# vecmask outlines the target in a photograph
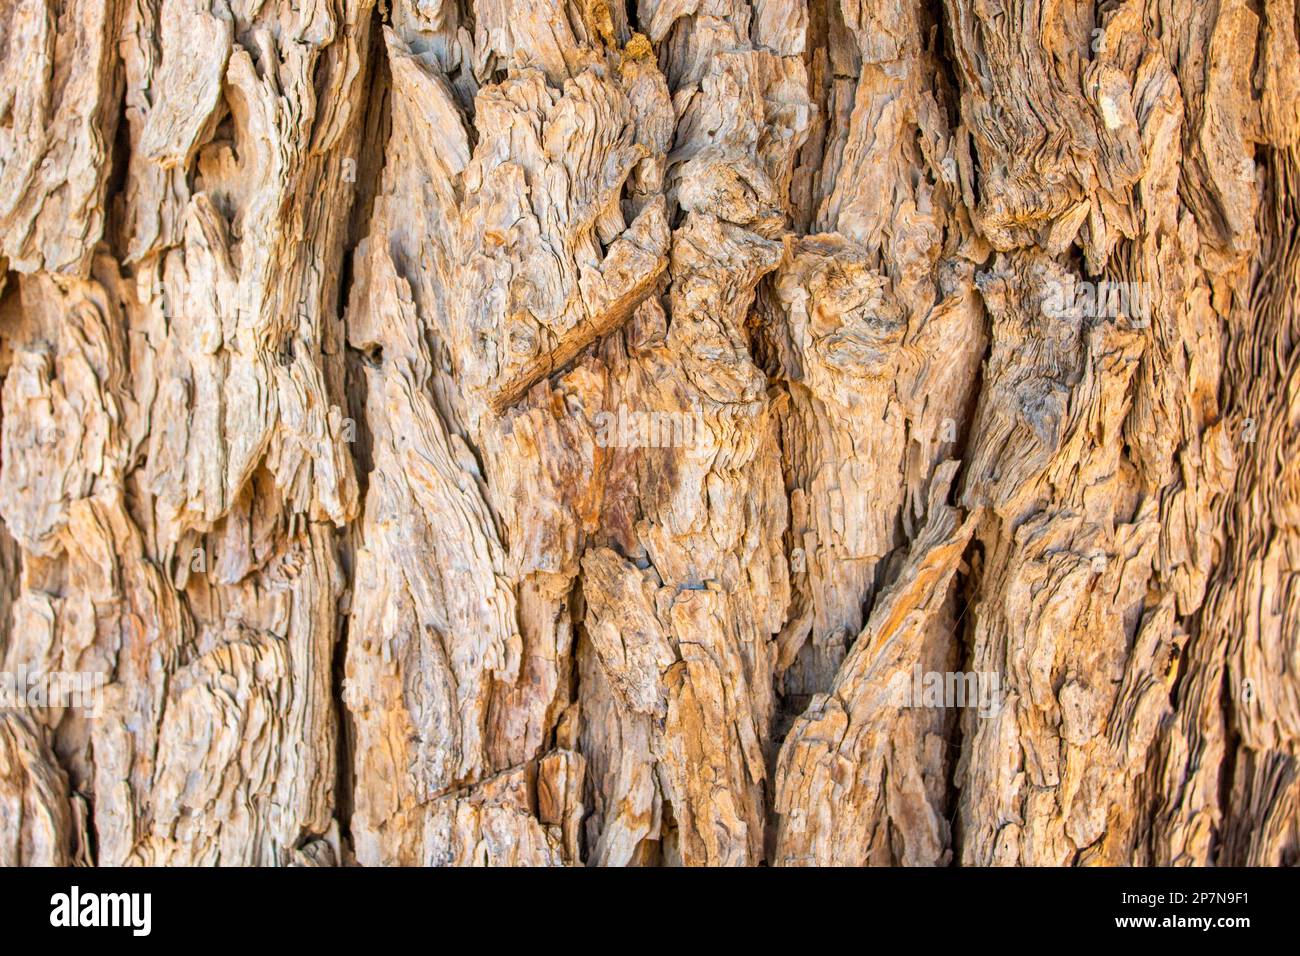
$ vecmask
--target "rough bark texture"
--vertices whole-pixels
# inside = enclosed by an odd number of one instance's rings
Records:
[[[1297,0],[281,0],[0,0],[0,671],[104,674],[99,713],[22,699],[0,712],[0,864],[879,865],[1289,864],[1300,862],[1300,70]],[[998,707],[922,706],[897,694],[916,672],[992,676]],[[1082,283],[1141,288],[1143,306],[1102,307]]]

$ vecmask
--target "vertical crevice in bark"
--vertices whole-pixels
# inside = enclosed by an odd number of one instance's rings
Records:
[[[1249,320],[1230,327],[1225,344],[1225,421],[1237,467],[1235,484],[1222,504],[1223,552],[1199,619],[1200,628],[1190,647],[1178,717],[1161,763],[1166,787],[1154,821],[1155,858],[1175,863],[1217,863],[1221,865],[1279,865],[1295,859],[1300,839],[1294,824],[1299,789],[1293,753],[1296,730],[1288,672],[1278,656],[1293,642],[1297,627],[1288,578],[1276,578],[1271,567],[1296,544],[1289,475],[1295,455],[1296,277],[1300,262],[1296,241],[1298,169],[1294,145],[1282,145],[1262,151],[1263,187],[1257,223],[1261,260],[1254,277]]]

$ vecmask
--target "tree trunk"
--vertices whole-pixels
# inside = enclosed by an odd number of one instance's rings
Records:
[[[1300,861],[1300,27],[1295,0],[636,0],[336,0],[0,0],[0,517],[0,653],[9,696],[0,715],[0,861],[7,864],[724,865],[1286,864]],[[58,696],[67,677],[103,684],[91,701]]]

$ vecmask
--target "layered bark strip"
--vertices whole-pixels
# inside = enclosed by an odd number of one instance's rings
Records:
[[[0,0],[0,862],[13,865],[1278,865],[1300,863],[1300,13],[1295,0],[238,0]]]

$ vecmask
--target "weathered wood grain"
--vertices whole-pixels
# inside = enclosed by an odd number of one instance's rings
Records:
[[[94,706],[11,690],[0,704],[0,863],[115,865],[1276,865],[1300,862],[1300,630],[1293,569],[1300,560],[1300,30],[1295,1],[643,0],[339,0],[3,0],[0,55],[0,673],[46,686],[70,673],[103,680]],[[928,678],[993,694],[977,703],[920,694]]]

